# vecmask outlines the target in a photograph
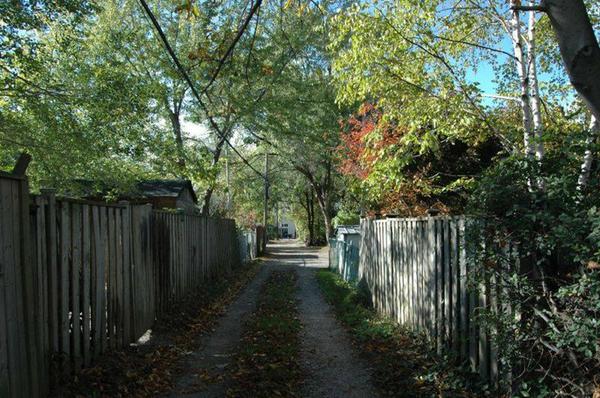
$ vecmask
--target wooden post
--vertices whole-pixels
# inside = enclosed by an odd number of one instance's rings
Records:
[[[436,252],[435,229],[435,220],[432,216],[427,219],[427,235],[428,257],[428,272],[427,285],[429,306],[428,304],[429,312],[429,326],[430,336],[433,340],[437,337],[436,332],[436,325],[437,321],[436,312],[437,307],[436,304],[436,297],[437,293],[436,288]]]
[[[58,311],[58,267],[57,263],[58,253],[57,223],[56,202],[56,191],[53,189],[42,189],[41,193],[47,205],[45,216],[45,231],[48,283],[47,281],[48,299],[47,309],[48,317],[48,328],[49,348],[50,354],[58,354],[60,349],[59,346],[59,336],[58,332],[59,328]]]
[[[30,155],[26,153],[21,153],[12,171],[13,176],[23,177],[25,176],[28,166],[32,159]],[[29,192],[27,192],[27,195],[29,195]]]
[[[59,280],[59,317],[60,327],[59,331],[60,339],[60,350],[66,359],[64,363],[63,371],[68,371],[68,362],[71,355],[70,342],[69,293],[69,272],[72,253],[71,238],[71,220],[70,203],[64,200],[60,204],[60,255]]]
[[[459,274],[460,296],[460,338],[460,358],[464,360],[468,359],[469,355],[468,348],[468,337],[469,333],[468,326],[468,309],[469,305],[468,298],[467,273],[466,242],[466,236],[465,221],[464,217],[460,217],[458,221],[459,237]]]
[[[451,277],[452,285],[451,289],[452,295],[451,301],[452,309],[451,343],[452,342],[451,346],[454,352],[458,354],[460,347],[459,337],[460,314],[459,289],[459,275],[458,240],[457,231],[458,225],[455,218],[450,219],[450,237],[451,241],[450,246],[451,262]]]

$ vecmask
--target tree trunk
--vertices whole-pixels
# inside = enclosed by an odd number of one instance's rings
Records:
[[[584,189],[588,184],[591,172],[591,168],[594,156],[593,155],[593,145],[597,138],[600,131],[600,123],[596,117],[592,116],[588,136],[586,140],[586,149],[584,154],[584,158],[580,168],[580,174],[578,179],[577,190],[580,191]]]
[[[174,112],[169,109],[169,116],[172,126],[175,141],[176,145],[177,155],[177,164],[179,168],[179,173],[181,178],[187,178],[185,169],[186,165],[184,149],[180,119],[180,115],[178,111]]]
[[[315,244],[314,228],[314,205],[313,194],[312,190],[305,190],[304,193],[306,204],[304,207],[306,211],[307,215],[307,221],[308,237],[307,246],[311,246]]]
[[[210,203],[215,186],[213,181],[209,186],[206,190],[203,198],[202,215],[205,216],[210,216]],[[210,166],[214,167],[216,166],[220,158],[222,151],[223,147],[225,143],[226,133],[219,140],[213,154],[213,159]]]
[[[542,160],[544,156],[543,129],[543,125],[540,101],[536,59],[536,32],[535,27],[536,23],[535,12],[531,11],[529,13],[528,28],[528,62],[529,74],[530,96],[530,105],[532,114],[533,128],[533,133],[535,140],[535,156],[538,161]],[[530,4],[535,3],[531,0]]]
[[[520,100],[521,104],[524,133],[524,148],[525,154],[528,158],[532,158],[534,154],[534,150],[532,138],[533,127],[532,122],[532,115],[530,101],[529,78],[523,50],[523,41],[521,35],[521,25],[518,7],[520,6],[520,0],[511,0],[512,15],[510,23],[511,35],[517,70],[520,81],[520,87],[521,91]]]
[[[328,166],[325,182],[321,183],[316,180],[314,175],[310,169],[302,165],[297,165],[295,166],[298,171],[306,177],[315,194],[324,219],[327,242],[333,235],[333,231],[331,209],[331,204],[329,198],[329,191],[331,184],[331,165],[330,163],[326,165]]]
[[[596,118],[600,120],[600,49],[583,0],[544,0],[540,5],[548,15],[557,38],[561,54],[571,83],[584,100]]]
[[[329,239],[333,236],[333,230],[331,212],[330,204],[328,199],[325,193],[319,190],[316,190],[317,201],[318,201],[324,220],[326,237],[327,243],[329,243]]]
[[[310,202],[309,200],[310,218],[309,233],[310,243],[311,245],[315,245],[316,241],[315,236],[315,221],[314,202],[314,198],[312,192],[309,192],[309,196]]]

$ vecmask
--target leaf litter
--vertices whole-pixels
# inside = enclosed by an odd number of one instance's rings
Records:
[[[54,390],[53,395],[65,397],[150,397],[168,392],[172,387],[175,374],[179,372],[178,365],[181,358],[198,348],[201,336],[213,329],[216,322],[247,284],[254,279],[260,268],[260,262],[255,262],[247,266],[241,267],[230,274],[206,283],[177,303],[172,306],[171,310],[157,321],[152,333],[153,337],[146,344],[136,345],[102,355],[93,366],[83,370],[74,376],[66,375],[56,383],[59,387]],[[200,380],[210,380],[210,375],[201,375]]]

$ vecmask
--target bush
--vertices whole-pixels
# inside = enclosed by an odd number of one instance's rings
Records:
[[[600,213],[594,205],[598,192],[598,181],[593,181],[586,190],[577,190],[578,162],[575,157],[555,152],[549,154],[541,168],[538,163],[515,155],[499,161],[483,175],[477,184],[468,207],[470,214],[482,221],[482,238],[486,243],[487,250],[476,252],[479,282],[493,276],[500,285],[504,302],[515,311],[496,314],[484,310],[479,318],[481,322],[492,324],[497,328],[496,341],[507,362],[512,363],[514,379],[510,387],[517,396],[580,396],[591,395],[596,387],[594,378],[600,371],[600,277],[598,269],[600,250]],[[507,242],[518,248],[518,256],[506,256]]]

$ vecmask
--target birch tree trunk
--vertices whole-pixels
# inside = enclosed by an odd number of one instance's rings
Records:
[[[540,101],[538,79],[536,61],[536,19],[535,12],[530,11],[528,21],[528,61],[530,93],[530,103],[532,115],[533,127],[533,135],[535,139],[535,156],[538,161],[542,160],[544,156],[544,145],[542,137],[544,132]],[[531,0],[529,4],[534,5],[535,1]]]
[[[577,190],[580,191],[584,189],[588,184],[591,172],[591,168],[594,156],[593,151],[593,145],[597,138],[600,131],[600,123],[596,117],[592,116],[588,136],[586,140],[586,148],[583,160],[580,169],[580,174],[578,179]]]
[[[521,35],[520,6],[520,0],[511,0],[511,18],[510,25],[513,48],[517,70],[520,81],[520,99],[523,116],[524,140],[524,147],[525,155],[529,158],[533,158],[534,152],[532,137],[533,129],[529,90],[529,78],[523,48],[523,40]]]
[[[586,103],[596,119],[600,119],[600,49],[583,0],[542,0],[539,6],[532,8],[547,13],[557,38],[562,58],[571,83]]]

